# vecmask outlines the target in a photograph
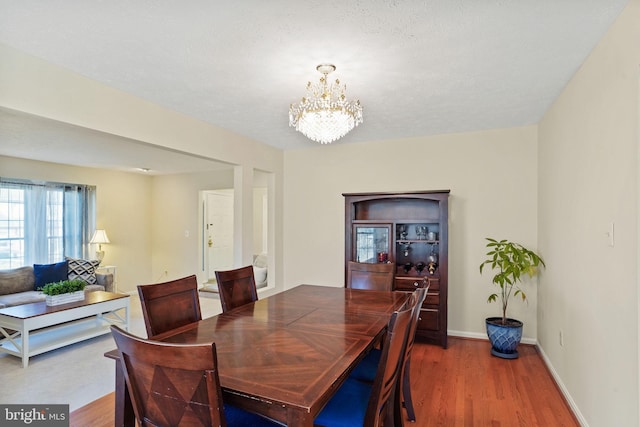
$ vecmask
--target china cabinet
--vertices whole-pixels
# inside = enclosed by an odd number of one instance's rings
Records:
[[[421,311],[415,339],[440,345],[446,348],[447,344],[448,247],[448,204],[449,190],[391,193],[345,193],[345,276],[347,263],[351,261],[368,263],[389,262],[396,264],[395,291],[412,291],[423,282],[428,282],[429,290]]]

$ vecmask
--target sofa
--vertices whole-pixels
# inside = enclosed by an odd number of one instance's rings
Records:
[[[268,262],[267,256],[266,252],[261,254],[253,256],[253,263],[252,265],[254,273],[254,280],[256,284],[256,288],[259,289],[268,286],[268,266],[267,268]],[[205,283],[201,289],[200,287],[200,292],[204,292],[203,296],[209,293],[214,294],[218,294],[218,288],[217,284],[214,279],[211,283]]]
[[[37,302],[45,301],[45,295],[37,289],[36,283],[49,280],[50,282],[69,279],[81,279],[86,281],[85,293],[100,290],[113,292],[113,274],[95,273],[95,266],[92,270],[90,266],[98,264],[90,264],[87,269],[87,262],[82,263],[81,260],[70,261],[68,259],[61,263],[51,264],[57,266],[59,276],[53,278],[41,273],[45,270],[43,265],[26,266],[7,270],[0,270],[0,308],[8,307]],[[72,266],[81,265],[81,270],[73,270]],[[66,267],[66,277],[62,278],[64,271],[62,267]]]
[[[254,274],[254,279],[256,283],[256,288],[259,289],[268,285],[267,276],[268,271],[267,267],[268,263],[267,255],[264,253],[254,256],[253,266]]]

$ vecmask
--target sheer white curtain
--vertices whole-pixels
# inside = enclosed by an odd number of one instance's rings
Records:
[[[28,181],[0,178],[0,268],[11,268],[38,263],[43,264],[63,261],[65,256],[85,258],[89,255],[89,241],[95,225],[95,187],[83,185]]]
[[[79,258],[89,258],[89,244],[92,234],[95,229],[95,187],[79,185],[66,185],[64,189],[63,219],[64,240],[63,238],[64,255]]]

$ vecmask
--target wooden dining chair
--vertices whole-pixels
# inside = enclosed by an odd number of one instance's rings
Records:
[[[253,268],[251,265],[237,269],[224,271],[216,271],[215,274],[217,283],[223,312],[226,312],[235,308],[251,302],[257,301],[258,298]]]
[[[195,275],[157,284],[141,285],[137,287],[141,303],[147,334],[149,338],[170,330],[201,320],[201,312],[197,286],[197,279]]]
[[[380,362],[373,383],[367,383],[350,378],[344,382],[314,421],[314,425],[325,427],[342,427],[365,426],[369,427],[386,426],[403,426],[403,421],[400,413],[397,409],[400,405],[397,391],[400,372],[406,344],[406,339],[417,302],[417,296],[413,293],[406,304],[399,310],[393,313],[389,322],[384,343],[380,352]]]
[[[400,376],[399,382],[400,400],[407,413],[407,418],[412,422],[416,421],[415,411],[413,406],[410,382],[410,367],[411,355],[414,343],[417,326],[420,316],[420,310],[428,292],[429,284],[424,284],[416,289],[415,293],[417,301],[408,331],[407,338]],[[378,349],[373,349],[354,369],[348,378],[367,383],[373,383],[381,358],[381,351]]]
[[[408,419],[412,422],[416,421],[415,411],[413,406],[410,382],[410,369],[411,355],[414,344],[417,327],[420,317],[422,305],[426,298],[429,288],[428,284],[424,287],[418,288],[415,292],[417,301],[412,320],[408,333],[403,360],[403,365],[400,372],[401,399],[400,400],[406,411]]]
[[[349,261],[347,267],[347,279],[345,287],[354,289],[377,290],[392,291],[394,287],[395,263],[360,263]]]
[[[111,326],[111,331],[119,353],[119,359],[131,400],[135,416],[139,426],[253,426],[259,427],[279,425],[260,416],[224,403],[218,373],[216,348],[214,343],[204,344],[178,344],[147,340],[135,336],[116,326]]]

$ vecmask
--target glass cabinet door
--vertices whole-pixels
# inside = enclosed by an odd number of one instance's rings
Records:
[[[357,262],[366,263],[374,263],[391,261],[390,248],[391,224],[361,224],[363,225],[353,224],[353,233],[354,241],[352,259]]]

